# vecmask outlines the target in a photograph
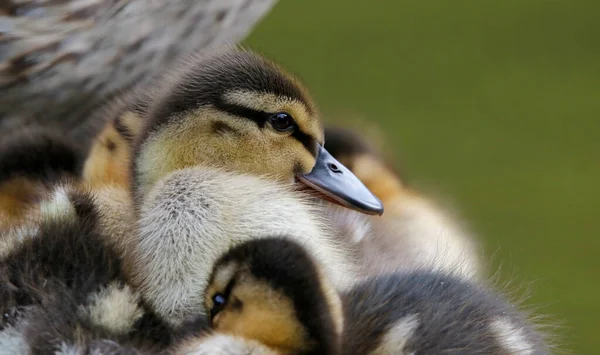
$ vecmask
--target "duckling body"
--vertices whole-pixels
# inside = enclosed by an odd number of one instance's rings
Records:
[[[382,202],[386,207],[386,213],[380,218],[372,218],[330,205],[327,215],[337,228],[345,232],[340,235],[345,236],[358,245],[368,273],[376,274],[398,270],[435,270],[468,278],[480,277],[483,272],[480,258],[480,248],[477,242],[467,231],[466,227],[430,199],[406,185],[401,177],[362,136],[351,130],[339,128],[327,128],[326,133],[326,145],[333,155],[353,172]]]
[[[346,324],[343,340],[345,354],[436,354],[449,353],[472,354],[546,354],[550,351],[542,336],[530,323],[523,314],[494,291],[484,286],[462,278],[434,272],[400,272],[367,279],[342,295]]]

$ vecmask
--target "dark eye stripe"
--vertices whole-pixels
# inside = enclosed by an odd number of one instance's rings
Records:
[[[237,279],[237,275],[233,277],[232,278],[227,285],[224,291],[224,295],[226,299],[229,299],[231,292],[236,283]]]
[[[318,155],[317,154],[317,145],[316,141],[311,135],[307,134],[302,131],[297,127],[293,133],[292,132],[292,137],[293,137],[301,143],[302,143],[305,148],[314,156]]]
[[[264,128],[268,119],[270,116],[268,113],[252,109],[242,106],[234,104],[228,103],[220,100],[215,103],[215,107],[220,110],[231,114],[236,116],[243,117],[247,118],[255,122],[260,128]]]
[[[218,100],[215,104],[215,107],[220,110],[236,116],[243,117],[251,120],[257,124],[260,128],[264,128],[269,118],[273,114],[226,102],[222,100]],[[292,134],[292,136],[297,140],[315,157],[317,153],[317,146],[316,139],[310,135],[303,132],[297,125],[296,128]]]
[[[233,287],[235,286],[237,279],[237,275],[234,275],[229,282],[222,293],[219,293],[212,297],[217,297],[224,298],[224,303],[216,305],[218,304],[214,303],[213,307],[210,311],[210,315],[211,319],[215,317],[225,306],[229,301]]]

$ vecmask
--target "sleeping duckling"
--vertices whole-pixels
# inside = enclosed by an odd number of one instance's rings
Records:
[[[519,310],[504,300],[501,295],[481,284],[458,277],[428,271],[402,272],[369,278],[341,295],[343,302],[345,323],[342,354],[444,354],[448,353],[467,354],[549,354],[549,348],[543,337]]]
[[[249,51],[230,49],[202,54],[191,59],[178,71],[173,73],[154,94],[132,155],[131,187],[138,217],[138,231],[128,236],[126,266],[131,282],[140,290],[144,298],[162,318],[177,325],[189,314],[207,314],[201,298],[210,272],[210,267],[223,252],[242,242],[268,235],[284,235],[299,242],[314,257],[337,288],[353,283],[353,251],[334,238],[328,226],[321,221],[320,213],[304,194],[294,191],[299,182],[304,183],[336,203],[365,213],[380,214],[383,210],[381,203],[358,179],[323,148],[323,133],[314,104],[297,80],[269,61]]]
[[[433,201],[407,185],[400,175],[371,145],[365,138],[352,130],[340,128],[327,128],[325,132],[326,144],[331,154],[350,169],[382,202],[386,207],[386,214],[379,218],[372,218],[330,205],[327,216],[337,228],[344,231],[342,235],[357,243],[369,273],[375,274],[400,270],[430,269],[469,278],[478,277],[483,273],[480,257],[480,248],[477,242],[458,221],[436,205]],[[359,220],[368,220],[368,225],[362,229],[356,228]]]

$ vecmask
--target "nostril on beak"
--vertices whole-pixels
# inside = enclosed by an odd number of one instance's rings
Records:
[[[341,171],[337,165],[333,163],[330,163],[329,166],[330,170],[337,173],[341,173]]]

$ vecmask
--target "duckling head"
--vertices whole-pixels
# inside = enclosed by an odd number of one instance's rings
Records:
[[[250,241],[232,249],[215,264],[205,295],[206,310],[210,310],[211,323],[216,332],[241,337],[261,343],[282,354],[295,353],[334,354],[338,352],[342,328],[342,319],[341,304],[338,294],[319,271],[305,250],[299,245],[287,239],[279,238],[267,238]]]
[[[132,173],[135,198],[141,199],[156,182],[172,171],[193,166],[207,166],[246,174],[266,176],[285,183],[301,182],[339,204],[369,214],[383,214],[383,205],[351,172],[329,154],[324,147],[324,133],[315,104],[298,80],[268,60],[249,51],[229,48],[200,54],[188,59],[180,69],[169,74],[151,102],[146,122],[135,148]]]

